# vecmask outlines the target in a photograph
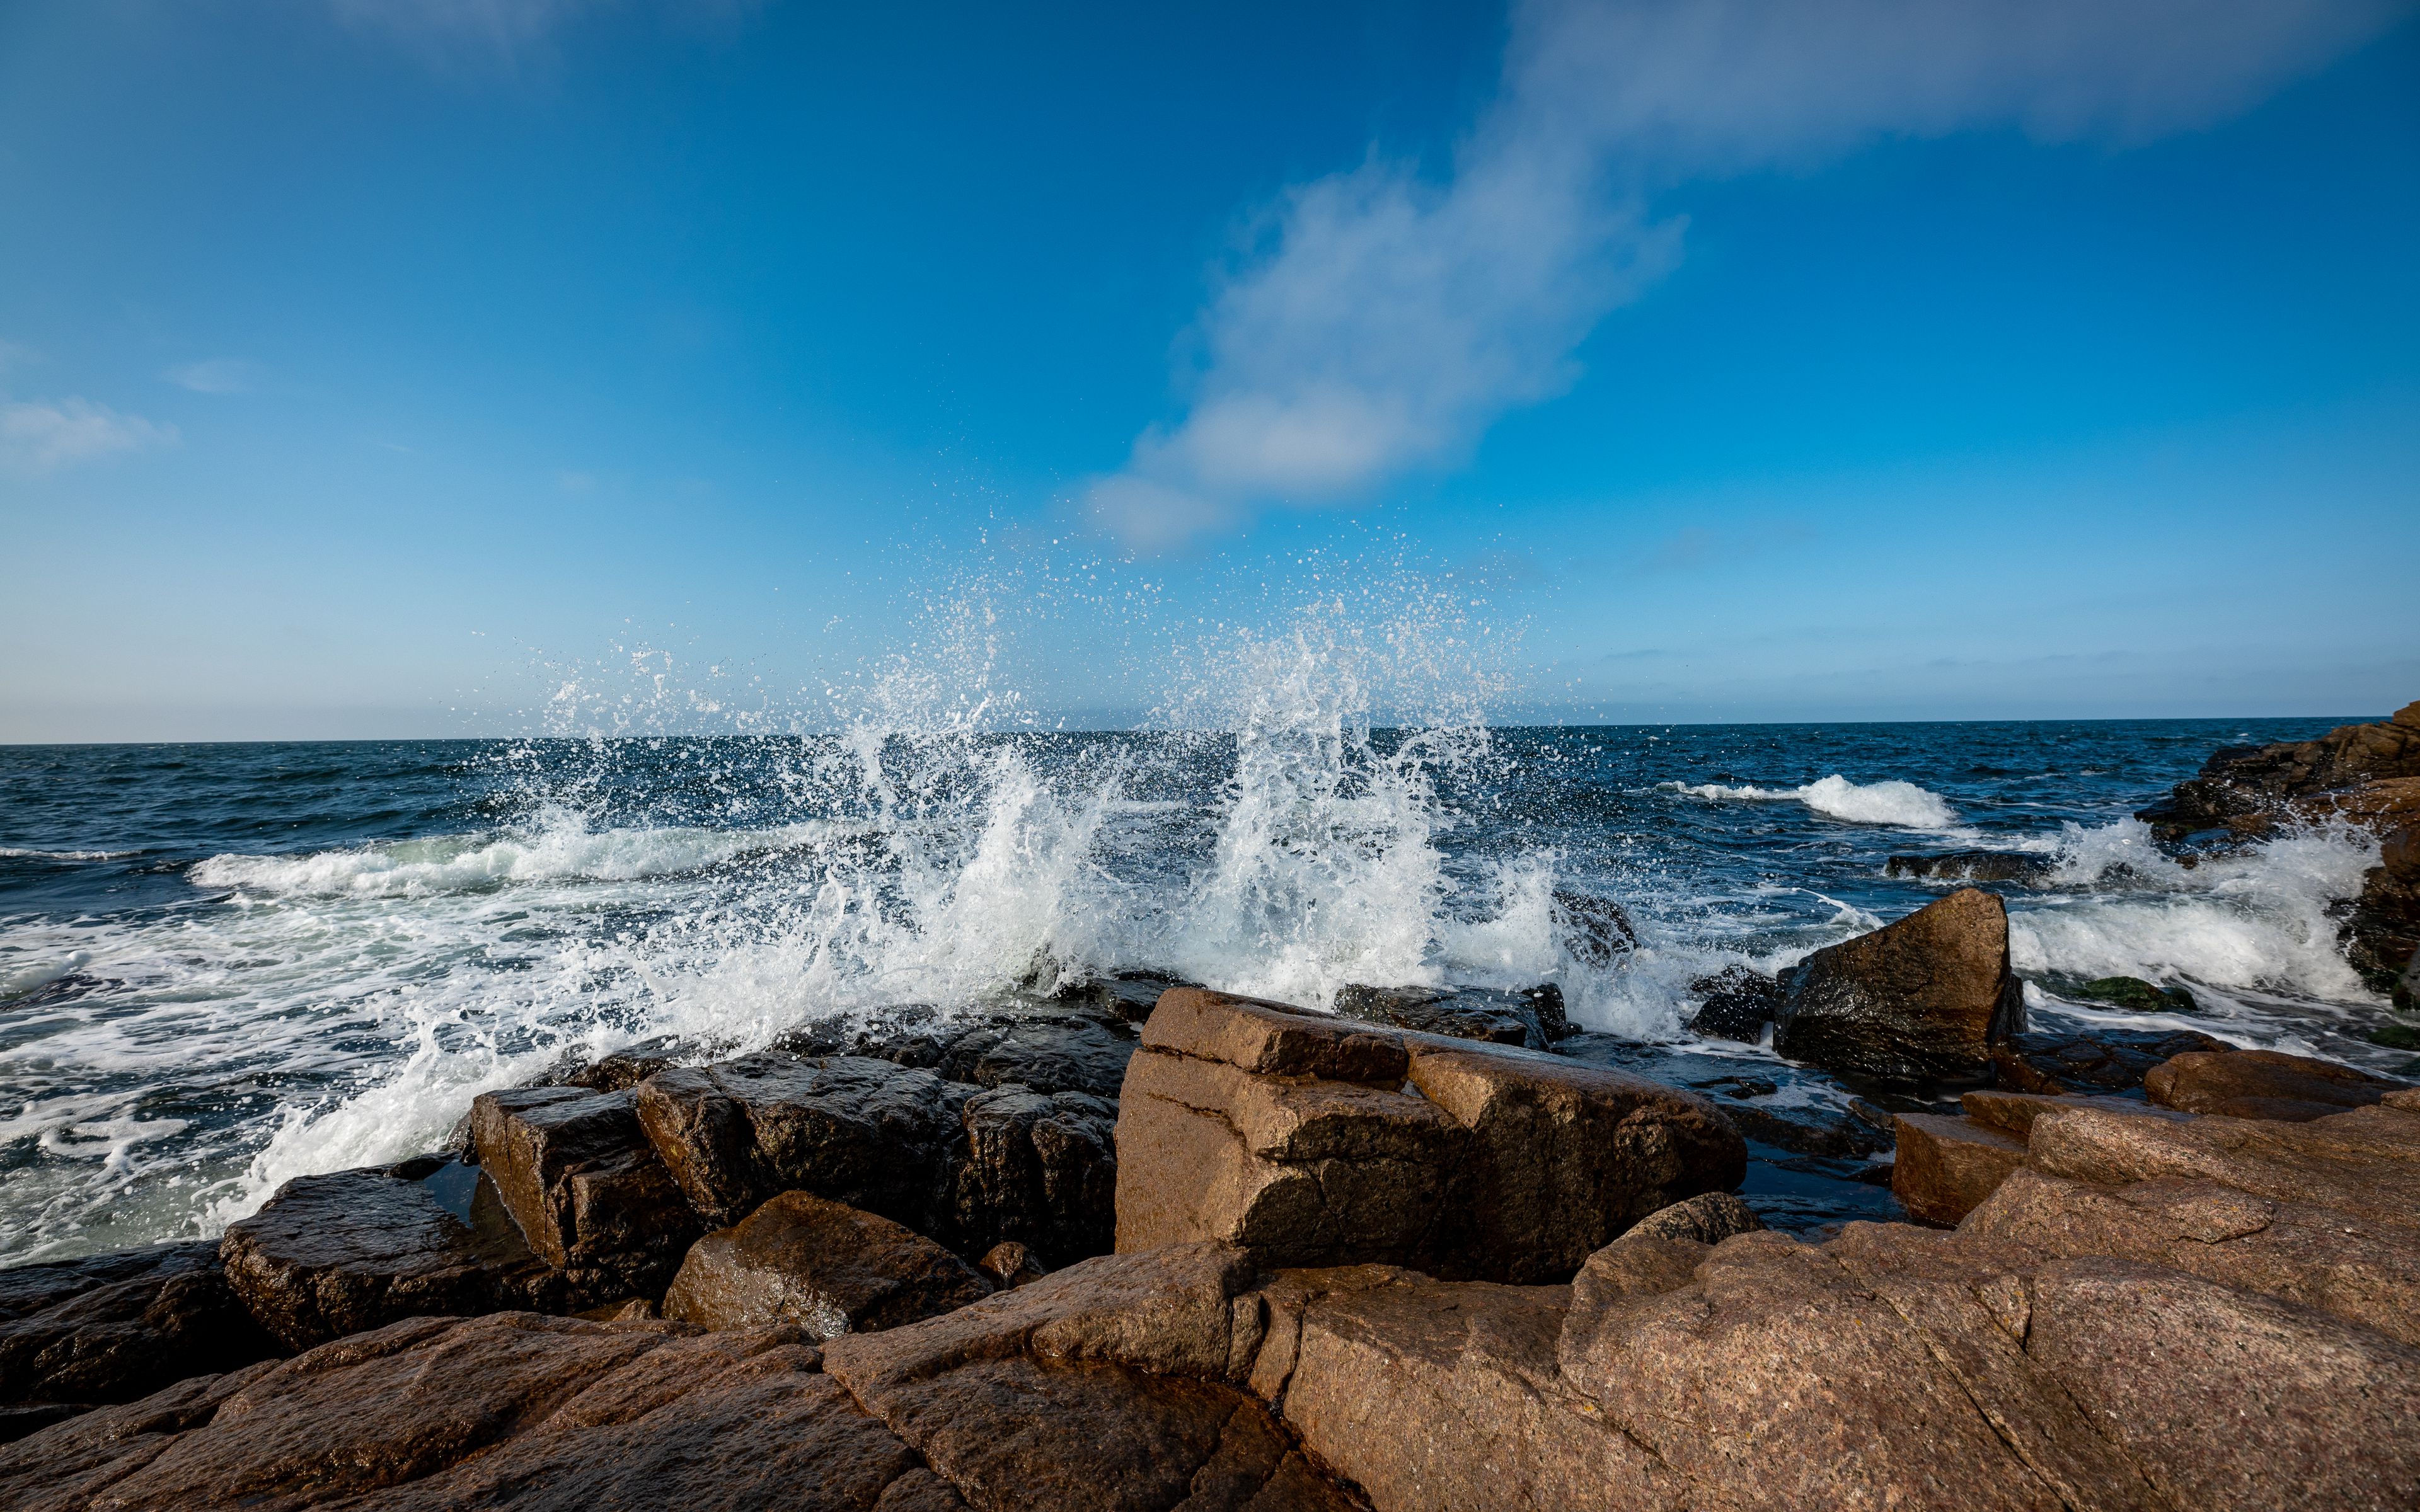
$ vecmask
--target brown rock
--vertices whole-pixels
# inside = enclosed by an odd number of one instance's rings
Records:
[[[985,1253],[977,1263],[977,1269],[983,1272],[999,1289],[1010,1289],[1039,1279],[1048,1273],[1026,1245],[1013,1242],[1003,1242]]]
[[[2177,1120],[2189,1117],[2142,1101],[2106,1096],[2036,1094],[1984,1088],[1961,1094],[1961,1108],[1969,1119],[2024,1143],[2027,1141],[2034,1122],[2040,1115],[2064,1108],[2093,1107],[2114,1116],[2140,1116]]]
[[[2007,1177],[2025,1164],[2026,1145],[1974,1119],[1930,1115],[1900,1115],[1896,1120],[1897,1136],[1891,1190],[1910,1214],[1920,1222],[1946,1227],[1955,1226],[1992,1195]]]
[[[782,1334],[694,1335],[671,1324],[604,1324],[504,1313],[473,1320],[416,1319],[324,1347],[291,1362],[184,1383],[132,1406],[108,1409],[0,1450],[0,1501],[25,1509],[104,1504],[130,1512],[344,1504],[381,1508],[674,1509],[777,1505],[823,1511],[956,1506],[909,1450],[816,1370],[816,1351]]]
[[[2405,1344],[2420,1345],[2420,1312],[2411,1304],[2420,1287],[2420,1233],[2305,1203],[2258,1197],[2212,1181],[2159,1180],[2109,1189],[2023,1169],[2013,1174],[1963,1224],[1964,1232],[2023,1245],[2055,1257],[2106,1256],[2166,1267],[2237,1288],[2296,1303],[2376,1330]]]
[[[1998,1086],[2009,1089],[2048,1095],[2120,1092],[2141,1086],[2147,1073],[2172,1057],[2191,1052],[2226,1053],[2233,1047],[2195,1031],[2136,1031],[2091,1030],[2016,1034],[1993,1047],[1992,1059]]]
[[[2146,1094],[2153,1103],[2182,1111],[2247,1119],[2306,1121],[2381,1102],[2383,1095],[2409,1086],[2324,1060],[2267,1051],[2239,1051],[2222,1055],[2193,1053],[2180,1055],[2153,1069],[2145,1078]]]
[[[2257,1196],[2336,1209],[2364,1220],[2403,1226],[2420,1207],[2420,1116],[2387,1106],[2357,1109],[2302,1123],[2207,1117],[2171,1119],[2118,1115],[2090,1107],[2066,1108],[2036,1119],[2028,1145],[2032,1166],[2048,1174],[2111,1186],[2167,1178],[2215,1181]]]
[[[2224,748],[2211,754],[2198,777],[2177,785],[2166,798],[2136,813],[2163,839],[2175,840],[2196,831],[2224,827],[2238,835],[2260,836],[2311,806],[2312,800],[2381,780],[2420,777],[2420,731],[2397,718],[2388,722],[2340,727],[2315,741],[2280,743],[2263,747]]]
[[[638,1120],[634,1094],[557,1087],[483,1094],[473,1104],[473,1130],[481,1166],[538,1257],[608,1295],[659,1295],[702,1227]]]
[[[802,1193],[787,1193],[768,1201],[738,1225],[708,1234],[693,1244],[663,1301],[663,1317],[721,1332],[795,1325],[814,1340],[894,1327],[966,1304],[991,1293],[991,1284],[944,1248],[889,1220]]]
[[[1444,1274],[1531,1284],[1568,1277],[1591,1252],[1643,1217],[1701,1193],[1734,1188],[1745,1176],[1746,1151],[1739,1136],[1707,1100],[1627,1074],[1556,1057],[1419,1041],[1411,1044],[1411,1083],[1468,1134],[1452,1202],[1432,1240],[1431,1268]],[[1385,1258],[1374,1254],[1336,1257],[1337,1260]]]
[[[1885,928],[1816,952],[1792,971],[1776,1020],[1775,1048],[1783,1056],[1853,1074],[1904,1081],[1973,1079],[1987,1071],[1994,1043],[2025,1027],[2021,987],[2009,967],[2006,907],[1994,894],[1965,887]]]
[[[161,1244],[80,1259],[22,1266],[0,1272],[0,1404],[96,1404],[130,1401],[185,1377],[225,1371],[281,1352],[277,1341],[263,1332],[227,1283],[212,1242]],[[0,1432],[12,1439],[47,1426],[43,1412],[27,1407],[13,1413]]]
[[[610,1288],[601,1295],[551,1269],[535,1256],[481,1172],[467,1221],[442,1203],[427,1178],[466,1173],[434,1156],[392,1165],[299,1178],[286,1183],[258,1212],[231,1226],[218,1247],[228,1282],[253,1316],[289,1350],[304,1350],[418,1315],[467,1316],[520,1308],[568,1313],[624,1294]]]
[[[2420,1350],[2315,1311],[2179,1273],[2114,1258],[2054,1260],[2031,1277],[2026,1354],[2037,1369],[2051,1376],[2173,1505],[2195,1508],[2408,1508],[2420,1477],[2420,1444],[2408,1430],[2420,1407]]]
[[[1707,1102],[1637,1078],[1548,1056],[1422,1036],[1386,1036],[1264,1004],[1181,989],[1165,994],[1129,1072],[1119,1121],[1118,1247],[1122,1254],[1211,1239],[1243,1244],[1270,1265],[1408,1263],[1444,1273],[1524,1281],[1568,1275],[1589,1253],[1645,1213],[1699,1192],[1736,1185],[1745,1167],[1745,1146]],[[1264,1065],[1334,1068],[1353,1079],[1249,1070]]]
[[[977,1505],[1089,1508],[1342,1508],[1349,1504],[1304,1458],[1287,1432],[1233,1383],[1247,1378],[1264,1330],[1249,1259],[1232,1246],[1194,1245],[1090,1260],[953,1313],[892,1332],[836,1339],[828,1350],[827,1369]]]

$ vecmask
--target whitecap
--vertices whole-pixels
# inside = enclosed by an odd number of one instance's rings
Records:
[[[1745,785],[1665,783],[1662,789],[1712,801],[1796,801],[1825,816],[1854,823],[1947,832],[1957,825],[1958,815],[1944,797],[1914,783],[1891,779],[1863,785],[1836,774],[1793,789],[1773,789]]]

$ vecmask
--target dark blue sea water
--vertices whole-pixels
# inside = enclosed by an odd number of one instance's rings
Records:
[[[2372,859],[2362,836],[2309,833],[2181,869],[2127,814],[2227,744],[2311,737],[2339,720],[1365,731],[1347,707],[1278,697],[1219,729],[1148,734],[903,734],[868,725],[829,737],[0,748],[0,1264],[218,1229],[293,1175],[393,1158],[426,1148],[476,1096],[556,1060],[669,1031],[709,1052],[748,1048],[810,1017],[921,1001],[949,1009],[1134,967],[1311,1005],[1348,983],[1561,984],[1590,1055],[1683,1081],[1765,1075],[1777,1106],[1833,1110],[1849,1093],[1748,1046],[1691,1040],[1692,980],[1731,962],[1769,968],[1921,906],[1942,887],[1885,876],[1888,856],[1981,847],[2032,851],[2053,865],[2041,886],[2008,887],[2016,957],[2040,1020],[2171,1025],[2380,1066],[2407,1060],[2360,1037],[2385,1015],[2336,952],[2335,909]],[[1782,1218],[1888,1211],[1888,1194],[1767,1151],[1749,1194]],[[1557,887],[1618,899],[1637,925],[1640,949],[1603,970],[1575,959],[1551,903]],[[2189,984],[2202,1013],[2142,1020],[2062,998],[2081,979],[2120,973]]]

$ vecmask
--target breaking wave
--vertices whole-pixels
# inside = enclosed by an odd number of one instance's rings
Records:
[[[1860,785],[1837,773],[1795,789],[1769,789],[1751,785],[1732,786],[1713,783],[1685,785],[1675,782],[1663,784],[1663,790],[1715,802],[1796,801],[1823,815],[1852,823],[1931,830],[1948,830],[1958,823],[1958,814],[1943,797],[1916,784],[1901,780],[1885,780]]]

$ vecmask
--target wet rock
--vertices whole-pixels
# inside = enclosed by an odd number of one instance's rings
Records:
[[[136,1405],[107,1409],[0,1450],[0,1503],[29,1508],[106,1505],[133,1512],[268,1506],[373,1505],[384,1512],[504,1507],[685,1509],[776,1505],[824,1512],[960,1506],[900,1440],[861,1411],[794,1333],[698,1335],[675,1324],[607,1324],[504,1313],[471,1320],[419,1319],[329,1345],[294,1361],[181,1384]]]
[[[1518,992],[1468,988],[1380,988],[1348,984],[1337,993],[1336,1012],[1345,1016],[1440,1036],[1542,1049],[1571,1034],[1559,988],[1550,983]]]
[[[2198,832],[2222,828],[2237,835],[2259,836],[2298,816],[2295,806],[2383,780],[2420,778],[2420,727],[2403,718],[2407,709],[2384,723],[2342,726],[2315,741],[2223,748],[2211,755],[2198,777],[2177,785],[2166,797],[2136,813],[2162,840],[2180,840]]]
[[[1031,1246],[1058,1264],[1109,1252],[1115,1242],[1117,1105],[1078,1090],[1047,1095],[1021,1087],[1001,1087],[968,1098],[960,1110],[961,1137],[945,1157],[946,1209],[936,1229],[970,1254],[1010,1242]]]
[[[2306,1203],[2256,1196],[2214,1181],[2167,1179],[2106,1188],[2026,1169],[2014,1172],[1965,1222],[1966,1232],[2006,1241],[2055,1257],[2110,1256],[2180,1271],[2223,1285],[2308,1306],[2377,1331],[2408,1345],[2420,1345],[2420,1315],[2410,1300],[2420,1293],[2420,1233]]]
[[[1625,910],[1612,900],[1569,888],[1556,888],[1552,897],[1554,920],[1564,948],[1576,963],[1601,970],[1636,949],[1637,933]]]
[[[2234,1047],[2211,1037],[2193,1031],[2059,1030],[2018,1033],[1993,1046],[1992,1062],[1998,1085],[2016,1090],[2042,1094],[2118,1092],[2142,1086],[2147,1073],[2171,1057],[2191,1052],[2224,1054]]]
[[[2158,1104],[2184,1111],[2238,1118],[2304,1121],[2379,1103],[2386,1093],[2404,1089],[2408,1085],[2317,1058],[2263,1051],[2236,1051],[2228,1054],[2183,1053],[2152,1069],[2145,1077],[2146,1096]]]
[[[1090,979],[1059,994],[1059,1001],[1138,1026],[1148,1018],[1160,995],[1171,987],[1201,984],[1152,971],[1127,971],[1106,978]]]
[[[991,1292],[990,1283],[947,1250],[890,1220],[796,1191],[771,1198],[737,1226],[708,1234],[692,1245],[663,1300],[664,1318],[718,1331],[795,1326],[814,1340],[894,1327],[964,1305]]]
[[[2024,1164],[2027,1149],[2023,1142],[1972,1119],[1914,1114],[1898,1117],[1892,1191],[1914,1219],[1940,1227],[1953,1227],[1987,1199],[2009,1175]]]
[[[825,1367],[976,1505],[1089,1508],[1342,1508],[1352,1504],[1307,1461],[1288,1432],[1241,1389],[1264,1334],[1249,1257],[1228,1245],[1200,1244],[1089,1260],[960,1310],[905,1328],[832,1341]]]
[[[1891,1135],[1845,1115],[1806,1105],[1766,1106],[1755,1103],[1726,1100],[1718,1104],[1723,1117],[1747,1139],[1800,1154],[1837,1159],[1856,1158],[1877,1153],[1891,1147]]]
[[[0,1444],[7,1444],[91,1410],[93,1404],[55,1402],[0,1404]]]
[[[81,1259],[27,1265],[0,1271],[0,1404],[15,1404],[0,1422],[0,1437],[22,1437],[86,1405],[130,1401],[185,1377],[225,1371],[282,1352],[277,1340],[264,1333],[228,1284],[212,1242],[156,1245]]]
[[[676,1068],[651,1078],[636,1090],[638,1119],[689,1202],[708,1224],[726,1227],[783,1190],[799,1190],[869,1211],[923,1232],[929,1229],[944,1184],[949,1153],[961,1133],[961,1110],[978,1088],[876,1057],[837,1056],[800,1059],[768,1053],[701,1068]]]
[[[2396,1008],[2407,1011],[2415,1008],[2415,993],[2420,993],[2420,779],[2408,779],[2397,785],[2411,789],[2410,805],[2415,812],[2397,816],[2397,828],[2381,824],[2373,826],[2383,830],[2379,865],[2365,872],[2364,886],[2339,935],[2350,962],[2373,990],[2387,994]]]
[[[1776,1022],[1775,1048],[1782,1055],[1840,1072],[1896,1081],[1962,1080],[1979,1076],[1989,1068],[1993,1044],[2025,1028],[2021,987],[2010,969],[2005,905],[1992,893],[1966,887],[1893,924],[1814,953],[1792,971]]]
[[[2096,1095],[2040,1094],[2012,1091],[2003,1088],[1979,1088],[1961,1094],[1962,1111],[1970,1119],[2024,1144],[2029,1138],[2034,1121],[2044,1114],[2065,1108],[2094,1108],[2115,1116],[2150,1117],[2177,1120],[2189,1117],[2139,1100]]]
[[[1688,992],[1702,1001],[1689,1026],[1698,1034],[1754,1044],[1761,1040],[1765,1026],[1777,1013],[1784,995],[1781,983],[1748,967],[1735,964],[1713,975],[1691,981]]]
[[[1736,1186],[1745,1168],[1745,1146],[1708,1102],[1637,1078],[1549,1056],[1424,1036],[1398,1036],[1272,1004],[1188,989],[1169,993],[1148,1025],[1120,1107],[1117,1245],[1122,1254],[1207,1239],[1235,1242],[1274,1264],[1413,1263],[1443,1274],[1525,1281],[1568,1275],[1588,1254],[1639,1217],[1693,1194]]]
[[[637,1118],[635,1093],[557,1087],[483,1094],[473,1103],[473,1132],[482,1168],[538,1257],[599,1295],[659,1295],[703,1227]]]
[[[425,1157],[393,1165],[296,1178],[285,1184],[258,1212],[231,1226],[218,1247],[228,1282],[255,1319],[289,1350],[299,1350],[421,1315],[471,1316],[510,1309],[571,1312],[628,1295],[608,1279],[565,1275],[535,1255],[484,1173]],[[447,1206],[448,1190],[440,1179],[467,1175],[476,1183],[459,1213]]]
[[[1009,1289],[1039,1279],[1048,1273],[1026,1244],[1003,1241],[987,1251],[977,1263],[977,1269],[983,1272],[999,1289]]]
[[[947,1080],[988,1088],[1015,1085],[1044,1094],[1072,1090],[1112,1102],[1117,1098],[1136,1041],[1123,1025],[1115,1029],[1087,1019],[1070,1017],[1057,1020],[1026,1019],[972,1029],[949,1042],[932,1067]]]
[[[1891,856],[1885,862],[1886,876],[1976,883],[2005,882],[2037,887],[2047,881],[2055,868],[2051,859],[2035,854],[1981,850],[1970,850],[1930,856]]]
[[[2030,1165],[2046,1173],[2112,1186],[2162,1179],[2214,1180],[2253,1196],[2337,1209],[2366,1221],[2403,1226],[2420,1207],[2420,1115],[2381,1104],[2301,1122],[2201,1117],[2158,1118],[2114,1113],[2098,1107],[2072,1107],[2043,1113],[2034,1121],[2028,1142]]]
[[[2179,984],[2163,987],[2137,978],[2120,976],[2096,979],[2066,991],[2064,995],[2083,1000],[2102,1002],[2130,1011],[2146,1014],[2167,1013],[2197,1013],[2201,1008],[2190,990]]]
[[[628,1091],[650,1076],[672,1066],[680,1042],[670,1035],[648,1039],[607,1056],[564,1078],[565,1085],[600,1091],[613,1092]]]

